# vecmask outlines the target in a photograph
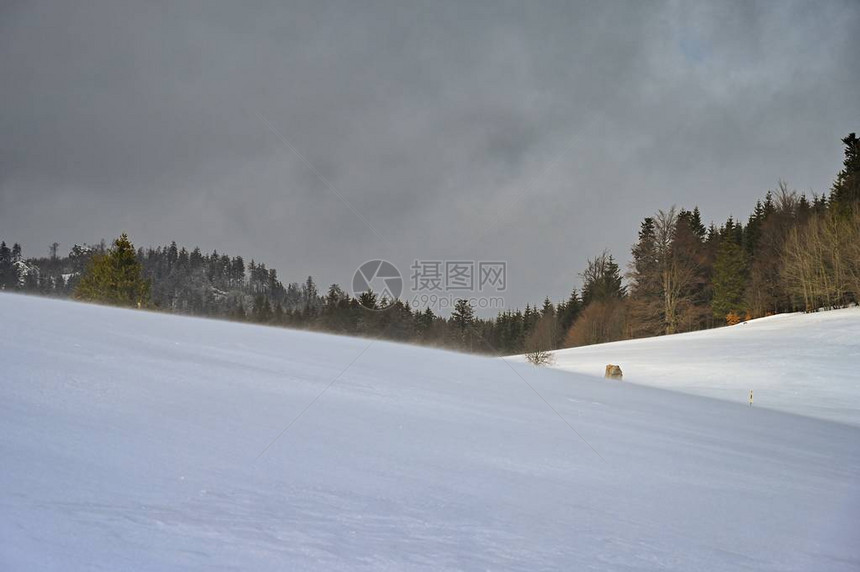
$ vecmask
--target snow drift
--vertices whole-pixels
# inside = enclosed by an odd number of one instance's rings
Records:
[[[783,314],[755,320],[725,328],[575,348],[553,352],[554,368],[601,377],[607,363],[616,363],[622,366],[625,381],[713,397],[747,404],[750,390],[754,390],[754,403],[759,406],[860,425],[860,307],[809,314]]]
[[[477,357],[381,342],[0,294],[0,569],[5,570],[348,570],[857,570],[860,565],[860,453],[860,427],[716,400]]]

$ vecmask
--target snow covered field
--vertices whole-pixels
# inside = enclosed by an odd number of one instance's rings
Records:
[[[754,390],[754,402],[758,406],[860,425],[860,307],[846,309],[809,314],[782,314],[719,329],[575,348],[554,352],[556,368],[601,377],[607,363],[621,364],[626,381],[707,396],[747,404],[750,389]]]
[[[490,359],[393,344],[0,294],[0,570],[555,570],[700,570],[857,571],[860,567],[860,427],[734,403]],[[775,367],[804,376],[814,347],[827,348],[826,342],[811,338],[763,364],[754,349],[733,359],[747,367]],[[839,353],[815,353],[850,381],[857,348],[846,342]],[[625,356],[625,375],[636,380],[640,370]],[[267,446],[304,409],[304,414],[267,450]],[[848,319],[831,329],[854,328]]]

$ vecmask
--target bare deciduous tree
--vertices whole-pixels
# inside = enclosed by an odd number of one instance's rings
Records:
[[[635,321],[645,329],[653,328],[659,323],[659,332],[669,334],[677,332],[682,318],[693,304],[693,287],[700,272],[699,251],[701,246],[693,236],[689,228],[680,228],[687,222],[680,219],[677,209],[674,205],[667,211],[659,210],[653,217],[646,220],[640,233],[640,243],[634,247],[634,263],[628,276],[632,279],[631,298],[631,313]]]
[[[795,227],[790,230],[781,256],[781,275],[790,294],[801,301],[806,312],[821,307],[834,307],[843,305],[850,301],[857,301],[860,296],[860,207],[854,206],[847,214],[828,212],[812,217],[801,227]]]

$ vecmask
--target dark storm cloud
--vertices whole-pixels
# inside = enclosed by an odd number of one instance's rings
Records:
[[[839,137],[858,128],[860,75],[856,42],[860,11],[856,2],[714,4],[708,7],[674,3],[402,3],[247,3],[19,2],[0,7],[0,234],[35,254],[55,240],[67,246],[128,231],[138,244],[175,241],[261,258],[292,280],[311,273],[323,283],[348,283],[354,268],[368,258],[387,257],[406,269],[414,257],[508,259],[511,304],[567,295],[586,257],[608,247],[624,260],[642,217],[672,204],[701,206],[707,219],[746,214],[752,203],[781,177],[800,190],[825,191],[841,163]]]

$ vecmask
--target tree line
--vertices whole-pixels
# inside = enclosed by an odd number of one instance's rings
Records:
[[[335,283],[321,293],[311,276],[302,282],[282,283],[273,267],[237,256],[170,245],[136,250],[125,234],[111,244],[75,245],[66,256],[59,256],[57,243],[52,243],[47,257],[24,258],[19,244],[0,243],[0,289],[56,296],[171,312],[417,343],[466,351],[505,355],[705,329],[777,313],[838,307],[860,302],[860,140],[852,133],[844,139],[844,163],[828,194],[806,196],[781,183],[757,202],[745,223],[730,216],[723,224],[704,226],[699,208],[688,209],[672,207],[643,218],[626,273],[607,250],[588,260],[581,274],[581,288],[557,304],[546,298],[542,304],[501,312],[494,318],[479,318],[467,300],[458,300],[450,317],[439,316],[429,308],[415,309],[399,300],[383,305],[371,291],[356,299]]]

